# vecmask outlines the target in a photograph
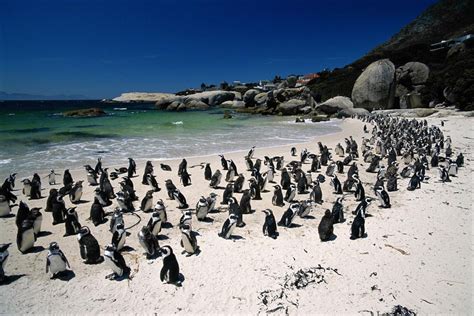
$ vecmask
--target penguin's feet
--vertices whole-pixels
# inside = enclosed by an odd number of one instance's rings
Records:
[[[110,274],[106,276],[105,275],[105,279],[111,280],[115,280],[117,278],[117,274],[113,273]]]

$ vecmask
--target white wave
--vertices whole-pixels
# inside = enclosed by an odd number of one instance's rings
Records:
[[[125,111],[128,109],[125,107],[121,107],[123,108],[113,108],[113,110],[118,111]]]
[[[183,125],[183,121],[175,121],[177,122],[172,122],[173,125]]]
[[[0,164],[7,164],[11,162],[13,160],[11,159],[0,159]]]
[[[15,116],[17,114],[13,113],[8,113],[8,116]]]

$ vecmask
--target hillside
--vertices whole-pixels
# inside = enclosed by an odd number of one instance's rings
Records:
[[[474,58],[472,44],[467,45],[459,52],[447,58],[447,50],[430,52],[430,44],[466,34],[474,33],[474,0],[442,0],[430,7],[386,42],[374,49],[364,56],[343,68],[335,69],[331,72],[322,73],[320,78],[308,84],[313,93],[320,95],[323,101],[338,95],[350,97],[354,83],[363,70],[371,63],[379,59],[388,58],[398,67],[410,61],[417,61],[427,64],[430,69],[430,75],[425,89],[421,92],[423,100],[426,104],[433,100],[440,102],[444,102],[443,91],[447,87],[457,94],[455,104],[463,109],[473,109],[474,92],[472,86],[474,82]]]

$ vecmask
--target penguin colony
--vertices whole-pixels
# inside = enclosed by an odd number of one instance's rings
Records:
[[[149,189],[141,199],[135,194],[137,167],[133,159],[129,157],[128,166],[110,171],[103,167],[100,157],[95,166],[85,165],[85,181],[95,188],[94,200],[90,202],[90,218],[79,218],[76,208],[81,201],[84,180],[75,181],[67,168],[63,173],[62,187],[55,178],[61,175],[52,170],[47,176],[50,187],[44,208],[29,208],[26,199],[42,199],[41,179],[36,172],[31,179],[22,179],[21,197],[16,196],[16,174],[12,173],[4,182],[0,189],[0,217],[13,217],[13,208],[17,208],[15,219],[17,230],[17,240],[0,240],[0,284],[8,280],[7,260],[13,266],[15,258],[9,259],[8,247],[14,242],[21,253],[33,251],[36,240],[41,236],[42,220],[49,220],[54,225],[64,225],[64,236],[58,235],[55,242],[50,243],[46,258],[46,272],[53,278],[65,276],[79,262],[70,263],[60,247],[61,243],[72,242],[67,236],[76,236],[83,264],[105,264],[113,272],[105,277],[109,279],[131,278],[131,270],[122,253],[127,246],[127,238],[136,238],[142,248],[133,250],[142,253],[149,260],[161,259],[163,264],[160,273],[160,281],[180,286],[183,279],[179,271],[179,264],[173,249],[168,245],[160,245],[160,235],[165,233],[162,228],[180,229],[182,254],[187,256],[198,255],[200,250],[193,225],[194,220],[212,224],[212,214],[226,212],[227,218],[221,227],[215,227],[216,234],[223,239],[233,239],[235,232],[245,225],[244,217],[259,216],[252,207],[252,200],[270,199],[275,209],[261,209],[262,235],[275,239],[279,237],[279,229],[290,235],[295,218],[308,218],[313,211],[322,217],[317,228],[321,242],[334,240],[338,224],[348,220],[352,222],[349,232],[337,231],[353,240],[368,237],[366,219],[370,205],[389,210],[393,205],[389,192],[397,191],[399,186],[406,186],[408,191],[419,190],[431,180],[427,174],[430,169],[438,169],[438,177],[430,181],[450,182],[464,164],[464,154],[454,152],[451,139],[436,126],[428,126],[427,121],[411,120],[378,115],[357,117],[365,123],[363,132],[367,135],[359,145],[352,137],[344,139],[344,146],[340,143],[332,149],[319,142],[313,152],[303,148],[298,156],[296,147],[291,148],[288,162],[283,156],[255,158],[255,146],[243,158],[247,171],[238,170],[234,162],[220,155],[220,167],[205,163],[199,166],[204,170],[202,176],[209,184],[209,194],[189,202],[178,187],[193,186],[186,159],[181,160],[177,172],[181,182],[177,186],[169,179],[158,181],[151,161],[146,162],[140,184]],[[183,213],[178,223],[169,223],[166,212],[173,211],[170,203]],[[97,240],[92,231],[108,225],[110,240]],[[351,212],[344,212],[344,199],[358,201],[357,207]],[[358,172],[363,161],[371,178],[361,179]],[[164,188],[169,201],[155,200],[153,195]],[[320,185],[329,179],[333,192],[323,192]],[[332,209],[322,209],[323,200],[334,201]],[[135,225],[142,225],[135,236],[126,231]],[[159,164],[162,171],[173,172],[169,165]],[[276,209],[281,216],[275,218]],[[5,220],[2,225],[11,224]]]

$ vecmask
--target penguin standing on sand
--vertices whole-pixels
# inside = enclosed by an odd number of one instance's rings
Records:
[[[340,197],[336,199],[336,201],[333,206],[332,211],[332,219],[334,224],[344,222],[344,213],[343,209],[342,198]]]
[[[22,191],[23,195],[27,197],[31,196],[31,181],[28,179],[23,179],[21,182],[23,183],[23,187]]]
[[[79,181],[75,183],[69,194],[70,201],[74,204],[76,204],[80,202],[82,195],[83,191],[83,187],[82,185],[83,181]]]
[[[261,200],[261,190],[258,184],[256,179],[252,178],[250,180],[249,178],[250,186],[250,193],[253,200]]]
[[[9,243],[5,243],[7,244],[0,244],[0,284],[2,284],[7,278],[7,276],[5,274],[5,269],[7,261],[8,261],[9,255],[8,249],[11,244]]]
[[[34,244],[36,240],[36,237],[34,233],[34,220],[27,218],[28,219],[24,219],[20,226],[18,227],[17,240],[17,246],[19,251],[24,254],[34,247]]]
[[[165,206],[163,201],[161,200],[163,199],[159,199],[155,205],[154,210],[155,213],[159,214],[162,224],[164,224],[168,223],[167,218],[166,206]]]
[[[201,197],[197,203],[196,206],[196,216],[199,221],[201,221],[205,219],[206,218],[209,211],[209,205],[207,199],[203,196],[201,196]]]
[[[30,198],[31,200],[36,199],[41,199],[41,183],[37,178],[33,177],[33,179],[30,183]],[[38,175],[36,174],[35,174],[36,176]]]
[[[322,196],[322,191],[318,180],[317,180],[313,182],[313,186],[312,190],[310,194],[310,199],[312,202],[321,204],[323,203]]]
[[[192,184],[191,182],[191,178],[189,173],[188,173],[186,169],[184,169],[181,173],[180,178],[182,183],[184,187],[188,186]]]
[[[274,188],[274,194],[272,200],[272,204],[275,206],[280,206],[280,207],[285,205],[284,203],[282,191],[280,186],[279,185],[275,185]]]
[[[147,224],[147,226],[150,231],[154,236],[158,236],[161,231],[162,225],[162,221],[159,213],[155,212],[154,212],[150,218]]]
[[[209,212],[218,212],[218,211],[215,207],[217,199],[217,194],[216,194],[213,192],[212,191],[209,195],[208,199],[207,197],[207,201],[209,208]]]
[[[50,173],[44,178],[48,178],[48,181],[49,185],[56,185],[56,176],[58,176],[61,174],[56,174],[54,170],[52,170],[54,169],[50,170]]]
[[[439,174],[440,178],[443,183],[446,182],[451,182],[448,171],[442,166],[440,166],[438,170],[439,170]]]
[[[211,171],[210,163],[206,163],[204,172],[204,176],[205,180],[210,181],[212,176],[212,169]]]
[[[0,192],[0,217],[5,217],[11,214],[11,208],[10,203],[6,197],[2,194]]]
[[[335,173],[334,176],[331,180],[331,185],[332,185],[334,189],[334,193],[337,194],[343,194],[342,186],[341,183],[337,177],[337,176]]]
[[[388,194],[382,186],[379,186],[374,189],[376,195],[379,200],[380,204],[381,207],[385,208],[389,208],[391,207],[389,195]]]
[[[265,213],[265,220],[262,228],[264,236],[267,236],[276,239],[278,235],[276,221],[274,216],[272,210],[268,209],[264,209],[266,210],[261,211]]]
[[[245,183],[245,178],[243,174],[239,174],[237,179],[235,180],[234,185],[234,192],[238,193],[242,192],[244,181]]]
[[[143,226],[141,230],[139,231],[138,236],[139,241],[140,245],[145,249],[147,259],[150,259],[158,255],[159,247],[159,245],[158,240],[156,236],[152,234],[148,227],[149,226]]]
[[[43,218],[42,214],[40,211],[41,208],[33,208],[30,210],[29,219],[30,217],[33,221],[34,229],[34,233],[36,237],[38,236],[41,231],[42,220]]]
[[[254,167],[253,161],[250,158],[246,157],[245,159],[247,170],[248,171],[252,171]]]
[[[225,181],[228,182],[232,182],[237,173],[236,174],[236,170],[234,168],[235,165],[233,161],[231,159],[229,162],[228,172],[227,170]]]
[[[69,169],[67,169],[64,171],[63,178],[63,183],[64,187],[72,186],[74,182],[72,177],[69,171]]]
[[[195,234],[191,229],[189,225],[184,225],[180,227],[181,233],[181,245],[184,249],[183,253],[186,253],[188,257],[197,252],[199,248],[197,244],[197,240]]]
[[[182,160],[179,165],[178,170],[178,176],[181,176],[183,172],[187,170],[187,161],[186,159],[182,159]]]
[[[141,210],[146,213],[153,211],[153,195],[154,191],[153,190],[149,190],[144,197],[141,202]]]
[[[222,205],[224,205],[228,204],[229,198],[231,198],[233,194],[233,185],[234,184],[230,183],[228,185],[227,183],[226,189],[225,189],[223,194],[223,198],[221,202]]]
[[[95,169],[94,169],[96,174],[101,174],[103,171],[102,166],[102,162],[100,157],[99,157],[96,164]]]
[[[66,214],[65,223],[65,232],[64,237],[78,234],[80,229],[81,229],[81,226],[78,219],[78,215],[76,211],[76,207],[74,207],[68,209]]]
[[[22,201],[21,200],[19,206],[15,220],[15,223],[18,228],[22,225],[23,221],[27,219],[30,215],[30,210],[26,203],[25,203]]]
[[[189,207],[187,203],[186,199],[182,193],[177,189],[173,192],[174,199],[178,201],[179,205],[178,206],[179,209],[184,209]]]
[[[333,235],[334,228],[333,227],[333,220],[330,209],[327,209],[319,224],[318,229],[319,236],[321,241],[328,241]]]
[[[361,182],[358,177],[354,176],[353,179],[354,179],[356,183],[356,187],[354,195],[356,199],[356,201],[361,201],[365,199],[365,190]]]
[[[215,189],[219,186],[222,176],[220,170],[216,170],[214,174],[212,175],[210,183],[210,187],[211,187]]]
[[[104,258],[106,265],[112,269],[113,273],[106,276],[106,279],[116,279],[122,277],[128,277],[130,273],[130,268],[126,264],[124,258],[120,252],[112,245],[108,245],[105,249],[104,254]]]
[[[288,188],[286,192],[284,200],[290,203],[293,201],[296,195],[296,185],[295,185],[292,183]]]
[[[235,214],[230,214],[229,216],[224,223],[221,229],[221,232],[218,234],[220,238],[221,237],[225,239],[230,239],[230,238],[232,235],[233,231],[235,228],[238,220],[238,216]]]
[[[106,222],[105,216],[105,212],[102,206],[99,201],[95,198],[94,197],[94,201],[91,206],[90,213],[90,218],[95,226],[97,226],[101,224]]]
[[[252,213],[251,204],[251,192],[248,190],[244,190],[243,194],[241,198],[239,206],[242,213],[244,214],[248,214]]]
[[[46,273],[51,272],[51,280],[59,276],[63,273],[71,269],[70,265],[66,257],[56,242],[51,242],[49,248],[46,260]]]
[[[136,165],[135,161],[131,158],[128,158],[129,162],[129,166],[127,171],[128,173],[128,178],[132,178],[136,173]]]
[[[163,257],[163,266],[160,272],[160,280],[165,283],[172,284],[177,286],[181,286],[179,265],[171,247],[167,245],[161,248],[160,251]]]
[[[110,221],[109,227],[109,231],[112,233],[114,233],[117,227],[117,225],[122,224],[124,224],[123,214],[120,208],[118,207],[116,208],[115,208],[114,212]]]
[[[233,214],[237,216],[237,221],[236,226],[239,227],[243,227],[246,225],[244,221],[243,220],[243,214],[242,210],[234,197],[233,197],[229,199],[229,214]],[[247,193],[247,197],[246,199],[248,200],[249,195]],[[245,203],[245,200],[242,202]]]
[[[119,223],[116,227],[115,231],[112,236],[112,244],[115,248],[118,252],[119,251],[124,247],[126,240],[126,234],[127,234],[123,223]]]
[[[84,263],[87,264],[96,264],[102,262],[103,258],[100,253],[100,248],[97,239],[91,234],[90,230],[86,225],[79,230],[78,236],[77,234],[79,244],[80,246],[80,250],[81,258],[85,260]]]
[[[152,165],[151,161],[147,161],[144,169],[144,173],[142,179],[142,183],[143,185],[147,185],[148,183],[147,177],[149,174],[153,175],[154,169],[153,165]]]
[[[302,201],[300,204],[300,209],[298,213],[298,216],[302,218],[306,218],[309,215],[313,208],[313,202],[310,200],[305,200],[307,201]]]
[[[53,203],[52,207],[53,223],[51,224],[56,225],[62,223],[63,223],[66,216],[67,209],[66,209],[64,200],[63,199],[63,195],[59,194],[58,194],[55,200],[52,201]]]
[[[174,200],[174,197],[173,192],[177,189],[175,185],[173,183],[171,179],[167,179],[165,182],[165,188],[166,186],[168,196],[170,200]]]
[[[224,156],[225,155],[219,155],[220,158],[221,156],[221,165],[223,169],[224,170],[228,170],[228,165],[227,161]]]
[[[300,206],[298,203],[294,203],[289,206],[289,208],[283,213],[282,217],[278,223],[278,226],[290,227],[294,218],[297,214],[299,212]]]
[[[353,240],[359,238],[363,238],[365,234],[365,208],[361,208],[356,214],[356,216],[351,226],[351,235],[350,239]]]
[[[291,179],[286,168],[283,168],[281,171],[281,179],[280,184],[283,190],[288,190],[288,187],[289,189],[291,183]]]
[[[147,183],[151,188],[154,192],[159,192],[161,189],[158,184],[155,176],[151,174],[147,174],[146,178],[147,182]]]

